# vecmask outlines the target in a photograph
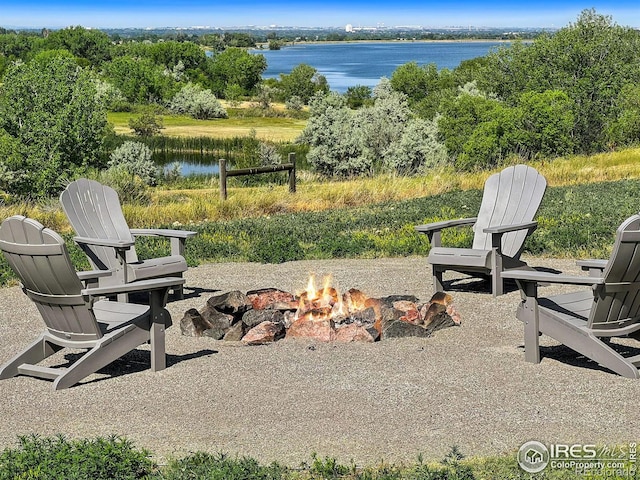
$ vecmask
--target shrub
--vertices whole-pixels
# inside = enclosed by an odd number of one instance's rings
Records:
[[[163,128],[163,118],[157,116],[152,112],[145,112],[136,117],[131,118],[128,123],[130,128],[133,130],[136,135],[144,137],[151,137],[160,133]]]
[[[81,478],[100,480],[136,479],[151,475],[156,468],[147,451],[134,449],[131,442],[115,436],[90,440],[68,440],[62,436],[43,438],[33,435],[19,437],[19,446],[14,449],[5,449],[0,455],[0,479],[31,478],[46,480]]]
[[[386,168],[401,174],[407,174],[423,172],[429,169],[446,164],[448,157],[446,148],[443,143],[439,141],[436,121],[432,121],[420,119],[410,119],[400,139],[389,147],[385,160]]]
[[[166,480],[198,479],[203,478],[219,480],[242,480],[246,479],[261,480],[274,480],[282,478],[287,469],[275,463],[268,466],[262,466],[254,458],[244,457],[235,460],[222,452],[214,455],[202,452],[198,452],[182,459],[171,461],[164,470],[162,478]]]
[[[226,118],[227,112],[219,101],[210,89],[204,89],[199,85],[188,83],[175,95],[169,105],[169,109],[174,113],[179,114],[185,114],[197,119]]]
[[[110,169],[120,169],[128,173],[132,176],[137,176],[147,185],[156,185],[159,175],[159,169],[152,160],[152,152],[145,144],[138,142],[126,141],[112,153],[109,160],[108,165]]]
[[[11,174],[13,179],[2,187],[10,193],[21,197],[42,198],[55,194],[64,188],[64,179],[74,175],[78,170],[88,166],[99,167],[104,160],[103,143],[108,126],[105,110],[97,98],[96,85],[89,71],[79,68],[75,60],[68,52],[48,51],[38,55],[28,63],[14,63],[5,74],[0,89],[0,123],[2,156],[0,160],[6,175]]]
[[[295,111],[297,112],[301,111],[304,105],[303,99],[296,95],[293,95],[285,101],[285,105],[287,110]]]

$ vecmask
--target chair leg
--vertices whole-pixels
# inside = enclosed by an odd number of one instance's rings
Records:
[[[55,380],[53,386],[54,390],[58,390],[70,387],[74,385],[89,375],[96,372],[105,366],[111,363],[125,354],[148,341],[150,336],[149,329],[132,324],[123,331],[116,332],[114,337],[104,336],[99,343],[86,353],[77,361]]]
[[[6,379],[19,375],[18,367],[23,364],[35,365],[63,348],[48,341],[45,334],[43,334],[22,352],[0,367],[0,379]]]
[[[527,283],[524,287],[528,290],[525,302],[522,306],[527,313],[524,319],[524,333],[525,355],[525,360],[530,363],[540,363],[539,334],[539,312],[536,298],[537,296],[537,287],[535,283]]]
[[[614,350],[611,346],[607,345],[604,341],[591,335],[580,336],[576,337],[574,342],[566,342],[565,344],[574,350],[582,354],[610,370],[624,377],[637,379],[640,378],[640,370],[627,359]]]
[[[443,280],[443,270],[434,265],[432,265],[433,278],[434,290],[435,292],[439,292],[444,291]]]

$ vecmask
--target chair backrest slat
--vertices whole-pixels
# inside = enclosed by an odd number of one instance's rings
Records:
[[[0,227],[0,247],[7,261],[20,280],[25,292],[36,305],[51,333],[66,338],[77,337],[87,339],[101,338],[102,334],[95,318],[81,294],[82,285],[71,262],[63,239],[54,231],[44,228],[40,223],[22,216],[14,216],[5,220]]]
[[[546,179],[534,168],[524,165],[516,165],[505,169],[501,172],[492,175],[485,183],[483,197],[474,230],[473,248],[485,250],[491,248],[491,235],[484,233],[483,229],[489,227],[529,222],[533,220],[541,203],[547,184]],[[527,231],[520,231],[503,234],[501,247],[504,255],[517,258],[521,252],[527,235]]]
[[[615,242],[612,253],[603,274],[606,284],[626,283],[631,284],[628,288],[597,294],[594,303],[589,320],[589,327],[598,329],[617,328],[622,324],[638,322],[640,318],[640,280],[640,215],[633,215],[624,221],[617,230]]]
[[[118,196],[115,190],[96,181],[85,179],[79,179],[70,183],[60,196],[62,206],[74,230],[78,236],[102,239],[122,240],[132,242],[133,238],[121,208]],[[89,257],[95,269],[101,269],[116,270],[121,267],[115,255],[113,248],[107,247],[91,246],[90,248],[94,255]],[[127,260],[131,262],[138,261],[134,247],[127,252]]]

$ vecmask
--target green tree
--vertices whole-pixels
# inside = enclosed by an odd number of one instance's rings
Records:
[[[607,146],[614,147],[640,143],[640,85],[627,84],[620,92],[616,100],[616,106],[619,113],[610,123],[607,127]]]
[[[636,84],[640,74],[640,33],[632,28],[617,26],[610,17],[598,14],[592,9],[583,11],[576,22],[551,35],[546,35],[536,39],[529,47],[517,43],[515,48],[503,49],[489,55],[483,71],[483,80],[478,83],[484,90],[493,92],[511,105],[516,105],[522,94],[529,91],[539,92],[557,90],[564,91],[574,106],[574,125],[572,133],[577,150],[583,152],[599,151],[607,147],[607,126],[620,114],[616,100],[625,85]]]
[[[350,108],[355,109],[359,108],[367,104],[372,103],[372,90],[370,87],[362,85],[355,85],[357,86],[348,87],[346,92],[344,93],[347,103]]]
[[[306,105],[317,92],[326,93],[330,90],[325,77],[318,73],[317,69],[306,64],[299,64],[293,68],[289,74],[280,74],[280,79],[278,83],[278,88],[282,94],[285,101],[294,96],[298,96]]]
[[[136,58],[128,56],[122,56],[104,64],[104,72],[110,83],[120,91],[130,103],[147,103],[152,102],[161,103],[170,99],[178,91],[179,86],[172,77],[164,74],[164,68],[154,63],[148,58]]]
[[[6,192],[25,197],[44,197],[58,192],[63,186],[64,179],[72,176],[77,169],[90,166],[99,166],[104,159],[103,141],[107,125],[106,112],[96,93],[96,84],[89,73],[78,66],[75,60],[68,54],[37,56],[28,63],[14,65],[7,72],[0,90],[0,131],[4,132],[2,143],[9,154],[0,159],[5,176],[3,186]]]
[[[216,54],[212,59],[208,60],[206,68],[210,85],[207,85],[218,98],[222,98],[226,89],[232,85],[237,85],[241,87],[244,95],[248,95],[254,91],[256,86],[261,82],[262,73],[266,70],[267,64],[264,56],[251,54],[240,48],[228,48],[222,52]]]
[[[519,117],[517,121],[516,129],[519,138],[509,141],[513,145],[519,143],[522,148],[518,148],[518,152],[522,155],[530,156],[555,157],[570,154],[574,149],[572,134],[574,123],[574,105],[565,92],[557,90],[550,90],[541,93],[533,92],[526,92],[520,98],[518,104]]]
[[[98,66],[111,58],[111,42],[107,34],[99,30],[91,29],[86,29],[80,26],[75,26],[53,31],[46,37],[46,44],[47,48],[52,50],[61,49],[67,50],[77,57],[84,59],[92,66]]]

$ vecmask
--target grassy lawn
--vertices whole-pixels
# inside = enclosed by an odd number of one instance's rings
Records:
[[[226,119],[202,120],[197,120],[187,116],[179,115],[161,115],[164,127],[162,134],[167,136],[184,137],[202,137],[227,138],[248,136],[255,132],[256,137],[262,140],[278,142],[290,142],[299,136],[306,124],[306,120],[283,117],[244,117],[232,116]],[[129,135],[133,133],[128,125],[129,119],[137,115],[129,112],[109,112],[108,117],[108,122],[114,125],[116,133]]]

